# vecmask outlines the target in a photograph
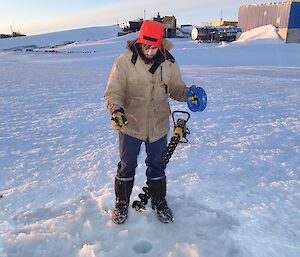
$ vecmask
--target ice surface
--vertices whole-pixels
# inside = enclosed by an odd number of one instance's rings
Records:
[[[0,257],[64,257],[68,256],[91,257],[139,256],[158,257],[300,257],[300,225],[299,221],[300,203],[300,157],[300,44],[265,44],[261,39],[255,44],[229,44],[225,46],[217,44],[198,44],[189,39],[172,39],[175,46],[172,52],[180,64],[184,81],[189,85],[197,84],[203,87],[208,95],[208,107],[203,113],[192,113],[188,126],[191,132],[188,144],[178,146],[167,168],[168,184],[168,202],[174,213],[175,222],[171,224],[161,224],[150,207],[146,213],[138,213],[130,209],[128,222],[123,225],[116,225],[111,222],[111,213],[114,203],[113,179],[115,175],[118,155],[117,133],[110,128],[110,119],[102,97],[111,66],[117,55],[124,51],[126,40],[133,39],[137,34],[132,34],[119,38],[109,37],[88,37],[83,41],[81,30],[77,43],[56,47],[57,53],[41,52],[8,51],[0,52],[0,164],[1,170],[0,183],[0,252]],[[145,182],[145,153],[142,147],[132,198],[136,198]],[[171,101],[172,110],[188,110],[186,104]],[[62,34],[53,41],[56,45],[66,41]],[[104,28],[108,36],[116,32],[111,28]],[[1,47],[7,42],[0,40]],[[52,46],[48,41],[43,46]]]

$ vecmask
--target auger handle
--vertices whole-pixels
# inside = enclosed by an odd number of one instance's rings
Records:
[[[189,120],[190,116],[190,113],[185,111],[173,111],[172,116],[173,122],[175,127],[176,123],[175,118],[175,113],[182,113],[187,115],[187,119],[185,119],[185,123]]]

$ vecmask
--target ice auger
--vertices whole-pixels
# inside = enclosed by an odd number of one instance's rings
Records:
[[[182,111],[175,111],[172,113],[172,117],[174,125],[174,131],[170,141],[167,148],[167,152],[165,157],[165,161],[166,165],[168,163],[178,144],[179,143],[187,143],[188,141],[187,137],[186,139],[187,134],[190,134],[190,132],[188,128],[187,129],[186,124],[190,117],[190,115],[188,112]],[[187,115],[187,117],[186,119],[180,118],[177,119],[177,121],[175,121],[175,114],[178,114],[176,113],[181,113]]]
[[[132,206],[135,210],[140,211],[146,211],[146,207],[145,207],[148,202],[149,198],[150,200],[150,195],[149,188],[145,186],[145,187],[142,188],[142,189],[144,193],[141,193],[137,196],[141,199],[139,200],[137,200],[133,202]]]
[[[185,126],[190,117],[190,113],[183,111],[175,111],[172,113],[172,117],[174,125],[174,131],[170,141],[167,147],[167,152],[165,158],[165,164],[167,164],[168,163],[178,144],[179,143],[187,143],[188,139],[186,138],[187,134],[191,134],[190,133],[189,129]],[[150,197],[150,195],[149,188],[145,186],[142,189],[144,193],[141,193],[137,196],[141,199],[133,202],[132,206],[136,211],[140,211],[142,212],[146,211],[146,206]],[[176,122],[175,119],[175,114],[180,114],[178,113],[186,115],[188,116],[184,119],[185,118],[178,118]]]

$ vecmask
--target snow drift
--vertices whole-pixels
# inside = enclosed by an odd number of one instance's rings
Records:
[[[283,43],[283,41],[277,32],[277,30],[275,26],[271,25],[265,25],[242,33],[240,37],[235,41],[232,43],[238,43],[259,44],[274,44]]]

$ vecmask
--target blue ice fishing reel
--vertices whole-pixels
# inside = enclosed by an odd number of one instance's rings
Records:
[[[200,87],[193,85],[189,90],[186,95],[186,99],[189,109],[194,112],[202,111],[206,108],[207,104],[207,95],[204,89]]]

